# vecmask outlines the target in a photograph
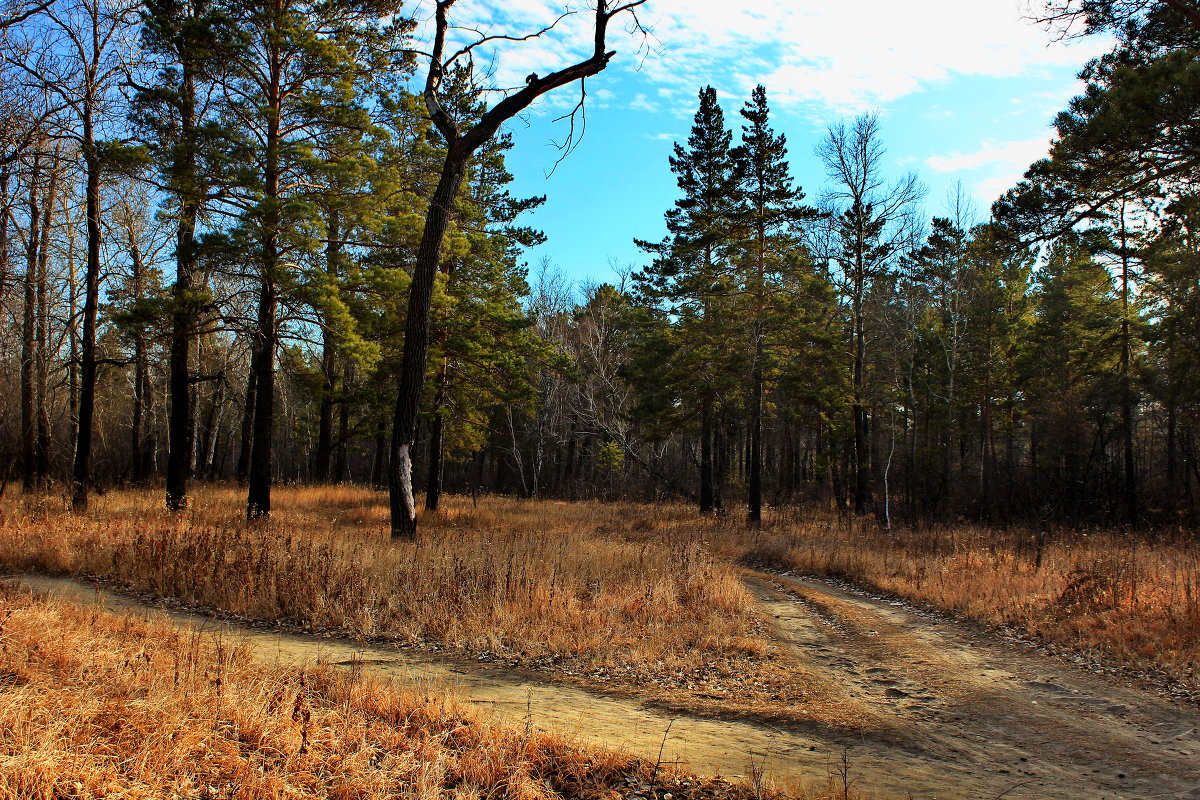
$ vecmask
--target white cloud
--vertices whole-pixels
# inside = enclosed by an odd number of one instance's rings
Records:
[[[630,104],[631,110],[653,113],[658,110],[658,105],[648,99],[644,94],[638,93]]]
[[[1033,162],[1047,155],[1051,143],[1048,137],[1040,137],[1035,139],[1012,141],[999,143],[984,142],[978,150],[968,153],[955,152],[948,155],[934,155],[925,159],[925,164],[937,172],[952,172],[998,166],[1012,168],[1020,167],[1021,173]]]
[[[1024,18],[1016,0],[915,0],[903,4],[890,0],[862,0],[852,3],[799,3],[794,0],[744,0],[740,7],[722,0],[653,0],[645,16],[662,44],[662,56],[649,58],[645,69],[661,82],[681,84],[690,89],[702,83],[735,83],[739,94],[758,82],[769,86],[776,101],[813,104],[842,112],[854,112],[880,105],[956,75],[1005,77],[1019,75],[1039,66],[1075,65],[1108,46],[1096,40],[1053,43],[1046,30]]]
[[[999,175],[976,182],[973,186],[972,193],[975,197],[989,205],[1018,182],[1022,173],[1019,172],[1015,175]]]
[[[628,17],[610,28],[609,46],[619,52],[611,70],[639,70],[674,113],[690,113],[697,87],[713,83],[723,97],[744,98],[756,83],[768,85],[775,105],[804,105],[818,115],[854,113],[882,105],[954,76],[1018,76],[1049,66],[1076,65],[1109,46],[1098,38],[1058,42],[1042,27],[1023,17],[1019,3],[1037,0],[914,0],[904,3],[887,0],[831,3],[785,0],[652,0],[637,9],[640,19],[653,33],[649,40],[629,30]],[[590,55],[592,18],[586,0],[568,0],[577,13],[562,18],[548,35],[523,42],[501,41],[493,53],[478,53],[479,64],[494,64],[496,85],[518,87],[529,73],[543,74]],[[477,0],[455,4],[456,37],[464,42],[480,34],[522,36],[556,22],[567,0]]]
[[[954,152],[946,155],[938,154],[925,159],[924,164],[938,173],[974,172],[975,176],[971,183],[973,196],[989,204],[1001,194],[1019,181],[1031,163],[1047,155],[1051,143],[1048,135],[1032,139],[1003,142],[984,142],[977,150],[968,153]]]

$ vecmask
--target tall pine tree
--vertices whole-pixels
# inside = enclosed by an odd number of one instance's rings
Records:
[[[730,254],[734,239],[734,219],[738,205],[739,189],[730,148],[732,134],[726,127],[715,89],[709,85],[699,92],[699,104],[686,148],[677,142],[669,162],[682,195],[665,214],[668,236],[660,243],[637,242],[657,257],[652,265],[635,276],[642,294],[672,319],[674,332],[670,376],[673,389],[665,394],[656,386],[658,411],[674,410],[677,404],[666,395],[685,395],[683,420],[671,415],[676,424],[699,416],[700,457],[699,508],[706,514],[720,505],[714,466],[714,424],[721,396],[729,391],[729,365],[721,329],[730,316],[725,311],[731,291]],[[662,378],[661,363],[656,371]]]
[[[786,137],[771,128],[765,87],[758,85],[740,113],[744,119],[741,145],[733,152],[739,204],[735,217],[740,240],[737,259],[741,266],[743,297],[749,304],[742,319],[749,322],[750,356],[747,394],[749,407],[748,521],[755,524],[761,522],[763,455],[764,378],[770,356],[767,350],[772,305],[777,301],[783,275],[804,260],[795,258],[799,243],[795,228],[803,219],[815,217],[815,211],[800,204],[805,194],[793,184],[787,159]]]

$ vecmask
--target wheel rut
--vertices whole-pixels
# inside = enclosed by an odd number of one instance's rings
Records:
[[[798,657],[820,665],[878,718],[884,719],[891,734],[926,757],[936,757],[949,768],[968,765],[973,782],[996,793],[1015,786],[1006,797],[1071,798],[1200,798],[1200,708],[1126,686],[960,624],[836,583],[812,578],[750,573],[745,580],[774,618],[779,638],[795,649]],[[979,785],[962,796],[980,796]]]

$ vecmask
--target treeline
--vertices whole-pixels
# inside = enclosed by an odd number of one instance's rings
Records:
[[[1085,69],[1088,90],[1059,117],[1053,152],[981,220],[960,192],[930,221],[916,176],[888,176],[878,119],[868,115],[830,128],[814,152],[828,178],[810,200],[792,180],[785,138],[773,129],[766,90],[760,86],[729,125],[711,87],[702,90],[690,135],[669,160],[680,190],[661,241],[641,242],[647,261],[618,283],[574,288],[547,266],[528,274],[521,252],[542,239],[519,216],[544,200],[509,195],[505,135],[482,137],[466,155],[445,143],[494,119],[468,62],[437,75],[438,114],[411,86],[420,62],[399,3],[157,1],[118,7],[100,0],[61,0],[55,4],[11,3],[5,18],[0,167],[0,296],[6,321],[0,380],[12,401],[0,407],[0,439],[7,475],[34,492],[62,483],[82,505],[90,488],[165,480],[168,506],[185,505],[189,478],[247,481],[250,516],[268,513],[271,480],[396,483],[393,454],[412,455],[414,486],[434,508],[442,490],[562,497],[688,498],[702,511],[762,517],[765,507],[816,502],[887,521],[1041,519],[1136,524],[1193,518],[1199,478],[1200,330],[1196,121],[1200,116],[1200,27],[1177,3],[1054,5],[1047,17],[1117,34],[1117,48]],[[447,211],[429,302],[425,367],[414,428],[394,436],[413,280],[433,209]],[[430,205],[456,156],[464,156],[461,191]]]

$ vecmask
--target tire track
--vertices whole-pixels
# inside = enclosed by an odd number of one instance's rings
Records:
[[[823,580],[753,572],[745,580],[773,614],[781,639],[795,647],[800,657],[823,666],[875,714],[887,720],[889,730],[909,746],[950,763],[971,763],[977,773],[1038,788],[1025,796],[1015,791],[1008,797],[1099,798],[1200,798],[1200,711],[1195,706],[1160,697],[1069,666],[947,620]],[[794,607],[792,614],[780,610],[780,603]]]

